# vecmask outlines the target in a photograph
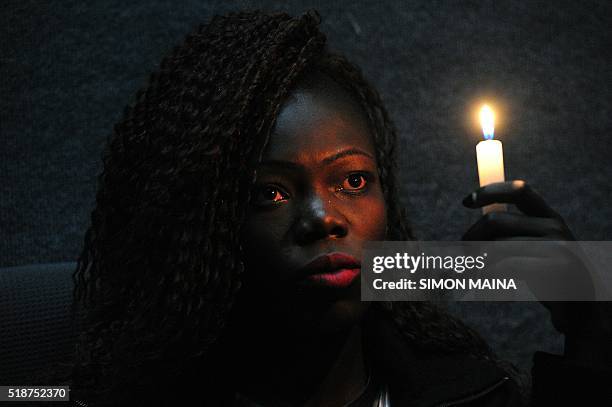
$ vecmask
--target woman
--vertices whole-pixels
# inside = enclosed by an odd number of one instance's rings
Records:
[[[87,329],[81,338],[71,397],[97,404],[175,405],[180,401],[203,405],[328,406],[421,405],[453,402],[478,405],[519,405],[521,394],[513,369],[496,360],[480,337],[457,320],[428,303],[369,304],[359,301],[359,273],[362,245],[369,240],[406,240],[412,237],[398,205],[394,163],[395,131],[376,93],[346,59],[328,52],[314,12],[295,19],[283,14],[267,15],[255,12],[218,17],[196,31],[164,61],[117,126],[107,148],[94,212],[76,274],[77,302],[88,310]],[[485,218],[465,236],[476,239],[526,235],[546,238],[572,238],[564,224],[523,182],[509,182],[478,191],[464,203],[475,208],[496,200],[514,203],[527,214],[519,219]]]

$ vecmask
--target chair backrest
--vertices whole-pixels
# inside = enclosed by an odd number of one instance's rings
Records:
[[[74,347],[75,334],[71,318],[71,311],[73,287],[72,274],[76,267],[76,263],[54,263],[6,268],[0,268],[0,385],[29,385],[43,371],[47,370],[55,364],[68,358]]]

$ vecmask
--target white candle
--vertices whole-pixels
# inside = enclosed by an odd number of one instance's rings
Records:
[[[478,143],[476,147],[478,169],[479,181],[481,187],[496,182],[503,182],[505,179],[503,157],[503,149],[501,141],[497,140],[493,140],[494,132],[494,115],[489,106],[484,105],[480,112],[480,120],[485,140]],[[496,204],[485,205],[482,209],[483,215],[492,212],[506,210],[506,204]]]

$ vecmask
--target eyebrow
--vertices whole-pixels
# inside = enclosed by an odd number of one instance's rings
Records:
[[[321,165],[328,165],[340,159],[348,156],[359,155],[365,156],[373,160],[375,160],[372,155],[360,149],[354,148],[350,148],[331,155],[321,160]],[[271,165],[292,168],[300,168],[300,165],[290,161],[278,160],[268,160],[260,163],[263,165]]]
[[[328,165],[337,160],[346,156],[359,155],[365,156],[373,160],[375,158],[370,154],[362,150],[355,148],[350,148],[337,153],[327,157],[322,160],[322,164]]]

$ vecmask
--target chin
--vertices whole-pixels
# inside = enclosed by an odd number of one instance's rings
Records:
[[[340,291],[332,290],[311,291],[300,296],[298,298],[294,297],[292,302],[297,308],[291,311],[292,317],[291,320],[298,325],[296,329],[322,333],[328,332],[330,333],[347,330],[359,323],[370,304],[369,302],[362,302],[360,299],[360,284],[356,284],[349,289]]]
[[[341,331],[348,330],[360,322],[365,312],[368,308],[370,304],[369,302],[362,302],[359,300],[350,300],[342,299],[331,304],[326,313],[322,316],[321,323],[321,330],[326,332]]]

